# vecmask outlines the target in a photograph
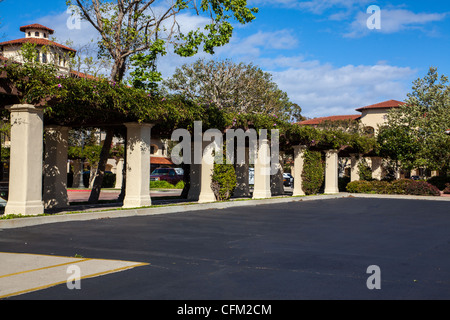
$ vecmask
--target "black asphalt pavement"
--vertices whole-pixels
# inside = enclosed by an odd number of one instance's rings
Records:
[[[69,290],[65,284],[9,298],[14,299],[140,299],[163,300],[248,300],[365,299],[450,299],[450,202],[437,201],[343,198],[330,200],[300,201],[291,203],[149,216],[58,223],[0,231],[0,251],[66,256],[80,255],[87,258],[124,260],[149,263],[149,265],[99,277],[81,280],[81,290]],[[368,289],[366,280],[373,275],[366,270],[372,265],[379,266],[380,289]]]

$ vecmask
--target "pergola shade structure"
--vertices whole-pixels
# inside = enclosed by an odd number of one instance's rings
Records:
[[[45,209],[66,207],[68,203],[67,190],[67,133],[70,128],[95,127],[121,132],[126,138],[125,172],[127,177],[123,206],[127,208],[150,206],[150,135],[170,138],[173,131],[178,128],[192,129],[193,122],[199,120],[207,124],[204,130],[211,128],[218,129],[225,135],[226,130],[231,128],[250,129],[274,128],[274,118],[257,115],[234,115],[239,121],[213,106],[200,106],[179,97],[166,98],[155,96],[102,79],[97,80],[68,77],[60,78],[54,74],[49,75],[38,69],[32,76],[26,76],[15,66],[0,69],[0,108],[4,111],[3,115],[11,120],[11,146],[9,196],[5,214],[42,214]],[[318,150],[326,154],[326,194],[339,192],[337,187],[338,157],[367,153],[345,142],[351,138],[343,135],[337,148],[337,139],[312,128],[300,128],[293,124],[279,122],[281,135],[274,150],[270,138],[260,137],[256,154],[251,156],[247,143],[236,147],[245,150],[245,159],[235,163],[238,185],[235,191],[235,197],[269,198],[278,194],[283,182],[280,176],[281,165],[273,163],[275,151],[294,154],[295,177],[294,182],[294,196],[304,195],[301,184],[301,173],[303,165],[302,155],[305,149]],[[211,185],[211,178],[214,168],[210,145],[203,145],[201,162],[190,164],[190,187],[187,199],[204,203],[216,201]],[[254,159],[255,183],[253,193],[249,191],[248,171],[250,158]],[[313,135],[320,135],[322,142],[317,144]]]

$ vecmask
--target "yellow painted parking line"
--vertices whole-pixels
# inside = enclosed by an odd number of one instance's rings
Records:
[[[62,257],[26,254],[15,255],[11,253],[0,253],[0,269],[7,264],[9,269],[20,268],[20,271],[7,273],[0,277],[0,299],[47,288],[68,282],[71,276],[68,272],[68,266],[77,266],[80,271],[79,280],[100,276],[133,268],[148,265],[150,263],[134,262],[119,260],[96,259],[82,258]],[[61,260],[63,263],[53,263],[57,260]]]
[[[0,276],[0,278],[2,278],[17,275],[25,273],[48,269],[66,265],[72,265],[78,263],[76,262],[81,262],[86,261],[91,259],[81,259],[77,261],[68,262],[55,265],[48,266],[34,269],[27,270],[9,274],[3,275]]]

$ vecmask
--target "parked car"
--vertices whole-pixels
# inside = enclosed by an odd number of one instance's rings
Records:
[[[166,181],[174,185],[178,183],[179,181],[183,179],[183,175],[181,175],[177,174],[177,171],[173,168],[157,168],[152,172],[150,177],[150,181]]]
[[[420,177],[416,175],[410,177],[412,178],[410,179],[415,180],[420,180]]]
[[[283,173],[283,185],[286,186],[290,187],[293,186],[293,180],[294,180],[293,176],[289,173]]]
[[[254,168],[249,168],[249,185],[254,185]]]
[[[175,172],[176,170],[177,175],[182,176],[184,176],[184,170],[181,168],[174,168]]]

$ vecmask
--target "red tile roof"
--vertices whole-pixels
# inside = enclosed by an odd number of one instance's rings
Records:
[[[68,47],[49,40],[40,38],[22,38],[20,39],[12,40],[0,43],[0,46],[17,44],[28,43],[34,43],[39,45],[54,46],[64,49],[69,51],[76,52],[76,50]]]
[[[54,33],[54,30],[40,24],[31,24],[29,25],[28,25],[20,27],[20,31],[24,32],[27,30],[25,29],[31,28],[45,30],[52,34]]]
[[[92,80],[98,80],[99,78],[93,76],[85,73],[80,72],[73,70],[71,70],[70,73],[75,76],[79,78],[84,78]]]
[[[161,157],[157,157],[151,156],[150,160],[151,164],[166,165],[173,165],[173,163],[169,158]]]
[[[389,100],[387,101],[386,101],[372,105],[367,106],[356,109],[356,111],[361,111],[369,109],[374,109],[393,108],[398,107],[405,104],[405,103],[400,101],[394,100]]]
[[[334,116],[322,117],[306,120],[300,122],[296,124],[303,125],[317,125],[323,122],[328,121],[335,121],[352,120],[356,120],[360,118],[360,115],[340,115],[338,116]]]

